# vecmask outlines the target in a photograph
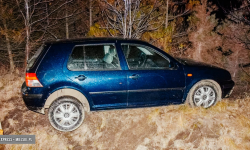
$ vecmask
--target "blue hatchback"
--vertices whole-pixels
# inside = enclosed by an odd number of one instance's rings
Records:
[[[29,61],[26,74],[26,81],[22,87],[23,98],[26,105],[29,109],[43,114],[48,108],[48,117],[52,126],[58,130],[63,131],[71,131],[76,129],[82,124],[86,112],[92,111],[112,109],[131,108],[187,103],[192,107],[201,107],[208,108],[214,105],[224,97],[230,95],[234,85],[229,72],[223,69],[206,64],[194,62],[189,60],[180,59],[176,59],[152,45],[146,42],[138,40],[131,40],[115,38],[86,38],[88,39],[68,40],[64,40],[46,43],[37,50],[37,52]]]

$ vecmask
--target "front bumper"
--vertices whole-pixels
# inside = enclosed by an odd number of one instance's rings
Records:
[[[41,101],[43,95],[41,94],[29,94],[28,91],[25,81],[22,86],[22,89],[21,89],[23,100],[26,106],[29,110],[43,114],[45,114],[44,112],[44,108],[42,107],[37,106],[37,102]]]
[[[228,81],[223,82],[219,85],[221,85],[222,93],[222,98],[226,98],[230,96],[233,90],[235,84],[233,80],[230,80]]]

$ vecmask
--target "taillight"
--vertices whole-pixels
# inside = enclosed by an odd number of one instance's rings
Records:
[[[26,86],[29,87],[43,87],[41,83],[39,81],[36,75],[36,73],[26,73]]]

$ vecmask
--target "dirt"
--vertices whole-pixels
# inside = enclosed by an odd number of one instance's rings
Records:
[[[4,130],[4,134],[8,135],[12,134],[31,135],[36,135],[36,144],[32,145],[0,145],[0,149],[54,149],[72,149],[76,150],[85,149],[102,150],[111,149],[115,150],[126,149],[144,150],[157,149],[219,149],[223,150],[232,149],[248,149],[250,146],[250,97],[245,95],[240,99],[233,98],[231,99],[224,99],[215,106],[209,109],[195,108],[191,108],[186,105],[174,105],[159,107],[118,110],[113,110],[88,113],[85,118],[84,123],[75,131],[65,133],[55,130],[50,124],[48,120],[47,115],[43,115],[30,111],[26,108],[20,95],[20,88],[22,81],[14,81],[12,82],[15,87],[5,86],[0,92],[4,96],[0,97],[0,118]],[[16,89],[12,92],[8,92],[9,89]]]
[[[206,125],[206,118],[197,118],[196,114],[191,113],[192,117],[192,123],[186,122],[188,124],[183,126],[179,123],[180,116],[175,114],[179,111],[185,112],[185,110],[178,110],[178,106],[170,106],[154,108],[148,108],[124,110],[116,110],[97,112],[93,112],[87,115],[83,125],[75,131],[66,133],[55,130],[49,123],[46,115],[37,114],[37,113],[29,111],[24,105],[21,98],[15,97],[7,101],[15,106],[4,118],[2,124],[5,135],[14,134],[34,134],[38,137],[43,135],[39,135],[33,130],[43,130],[40,132],[45,132],[48,136],[45,141],[37,141],[37,144],[42,145],[42,149],[46,148],[46,142],[50,140],[51,136],[55,138],[54,145],[55,149],[62,149],[56,143],[55,141],[59,141],[63,139],[64,143],[65,149],[138,149],[158,149],[162,148],[169,149],[174,149],[178,148],[178,142],[183,143],[190,144],[189,148],[195,149],[199,149],[201,146],[203,138],[217,140],[221,137],[220,131],[222,127],[219,123],[213,122]],[[169,116],[173,116],[172,123],[165,119],[170,117]],[[5,145],[5,147],[1,146],[0,148],[8,149],[12,146]],[[186,118],[188,121],[188,114],[184,114]],[[162,128],[163,132],[159,130],[159,127]],[[39,148],[35,145],[34,148]],[[166,128],[173,128],[169,130]],[[52,136],[57,135],[56,138]],[[160,140],[167,140],[164,142]]]
[[[168,146],[169,147],[173,147],[174,149],[174,143],[173,141],[179,140],[183,140],[187,143],[191,143],[195,146],[192,148],[198,148],[200,143],[201,143],[202,138],[217,139],[220,137],[218,132],[219,126],[217,125],[212,126],[211,130],[208,126],[205,125],[205,126],[198,123],[198,126],[197,123],[194,123],[191,127],[191,129],[188,129],[177,134],[175,138],[169,141]]]

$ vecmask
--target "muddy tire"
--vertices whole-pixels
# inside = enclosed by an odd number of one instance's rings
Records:
[[[191,88],[189,92],[186,100],[185,103],[190,105],[192,107],[199,107],[208,108],[214,105],[219,101],[221,100],[221,89],[219,85],[219,84],[214,81],[208,80],[204,80],[197,83]]]
[[[48,111],[48,118],[50,122],[51,125],[57,130],[66,132],[68,131],[72,131],[78,128],[82,123],[85,117],[85,112],[81,103],[77,100],[71,97],[63,97],[53,102]]]

